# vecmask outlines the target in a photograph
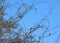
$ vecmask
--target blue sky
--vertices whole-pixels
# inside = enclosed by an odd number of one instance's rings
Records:
[[[60,22],[59,24],[60,20],[60,0],[36,0],[35,3],[41,1],[39,2],[43,1],[47,1],[49,2],[38,4],[37,3],[34,7],[38,9],[36,10],[33,9],[28,12],[23,18],[20,22],[23,27],[27,29],[34,26],[37,22],[38,24],[41,19],[42,18],[47,15],[50,10],[51,12],[51,14],[48,18],[48,19],[50,23],[50,29],[51,29],[56,26],[60,26]],[[7,15],[5,15],[4,18],[5,20],[9,20],[7,19],[9,18],[16,13],[17,9],[17,5],[18,6],[20,5],[14,4],[16,2],[21,3],[21,1],[17,0],[19,1],[15,0],[17,1],[13,0],[7,0],[7,3],[10,3],[14,5],[16,7],[14,8],[15,7],[7,8],[5,13],[9,14]],[[59,33],[60,29],[60,28],[58,28],[54,30],[53,29],[52,34],[54,31],[58,31],[57,32],[55,35],[48,38],[45,38],[45,43],[53,43],[55,42],[55,40],[59,34],[60,32]],[[34,1],[32,0],[22,0],[22,2],[27,2],[25,3],[30,4]],[[35,32],[35,34],[40,31],[38,30]],[[37,33],[37,35],[38,35],[38,34]],[[46,35],[47,35],[47,34],[46,33]],[[47,41],[48,39],[48,42]],[[59,43],[60,41],[58,42]]]

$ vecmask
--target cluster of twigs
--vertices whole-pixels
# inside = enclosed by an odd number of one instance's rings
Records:
[[[21,27],[18,23],[21,19],[22,21],[22,19],[30,10],[34,9],[35,3],[33,3],[30,5],[28,7],[26,3],[22,3],[22,6],[19,7],[16,14],[12,16],[6,21],[4,21],[3,16],[6,14],[4,12],[6,8],[10,7],[7,5],[4,6],[6,0],[0,0],[1,4],[0,2],[0,17],[1,15],[0,19],[1,17],[0,24],[0,43],[40,43],[42,39],[42,43],[44,43],[44,37],[48,37],[52,35],[52,33],[48,33],[50,34],[47,36],[45,36],[45,33],[49,31],[49,23],[48,19],[47,19],[48,17],[51,13],[50,11],[48,15],[47,13],[47,16],[42,18],[40,22],[34,26],[30,28],[30,31],[28,32],[24,32],[25,28],[24,30],[23,27]],[[35,33],[33,32],[39,29],[44,29],[44,31],[43,31],[41,36],[38,37],[38,40],[33,38],[35,37],[31,34],[33,33]],[[11,33],[12,34],[11,30],[17,28],[17,30],[19,26],[20,28],[19,29],[19,33],[17,32],[18,33],[13,33],[17,36],[13,39],[11,38],[15,36],[10,37]],[[44,24],[40,24],[44,21],[46,20],[48,21],[48,23],[47,21],[48,24],[45,28]],[[21,10],[24,6],[24,10],[22,14],[21,11]],[[19,38],[20,36],[18,35],[22,35],[23,33],[23,38]],[[40,2],[40,3],[44,3],[48,1],[42,1],[44,2]],[[2,31],[5,29],[7,31]],[[3,6],[2,4],[3,2]],[[39,4],[39,3],[38,2],[38,4]],[[15,16],[17,17],[14,17]],[[1,23],[1,21],[2,21],[2,22]],[[6,34],[7,34],[7,35],[6,36]],[[8,34],[9,34],[9,35],[8,36]],[[36,35],[37,35],[37,34],[36,33]],[[6,39],[6,37],[7,37],[7,38]],[[8,39],[8,37],[9,37],[9,38]]]

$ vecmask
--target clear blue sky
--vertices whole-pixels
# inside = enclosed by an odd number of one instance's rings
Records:
[[[29,10],[29,14],[28,12],[27,15],[25,15],[23,19],[21,21],[21,25],[25,28],[29,28],[33,26],[37,23],[40,22],[38,21],[42,19],[41,18],[48,14],[49,10],[50,12],[50,8],[52,8],[51,13],[51,14],[48,18],[48,19],[50,22],[50,29],[51,29],[56,26],[60,26],[60,22],[59,24],[60,20],[60,0],[37,0],[34,2],[38,2],[41,1],[39,2],[44,1],[48,1],[48,2],[35,5],[36,9],[37,8],[36,12],[33,8],[30,12]],[[53,29],[52,34],[54,31],[58,31],[57,32],[55,35],[48,38],[45,38],[45,43],[54,43],[55,41],[55,40],[60,33],[59,30],[60,32],[60,28],[58,28],[54,30]],[[9,19],[7,18],[9,18],[16,13],[17,8],[12,7],[8,9],[6,9],[6,13],[9,14],[5,16],[4,19],[7,20]],[[20,5],[13,4],[17,1],[18,3],[21,3],[21,1],[17,0],[16,1],[14,0],[7,0],[7,3],[10,3],[14,5],[16,7]],[[22,2],[26,2],[28,4],[30,4],[34,1],[32,0],[22,0]],[[38,31],[40,30],[36,31],[36,32],[40,32]],[[18,2],[18,1],[19,1],[20,2]],[[23,26],[23,24],[24,24],[24,25]],[[38,35],[38,34],[37,33],[37,35]],[[47,34],[46,33],[46,35],[47,35]],[[59,40],[59,42],[60,42],[60,41]]]

